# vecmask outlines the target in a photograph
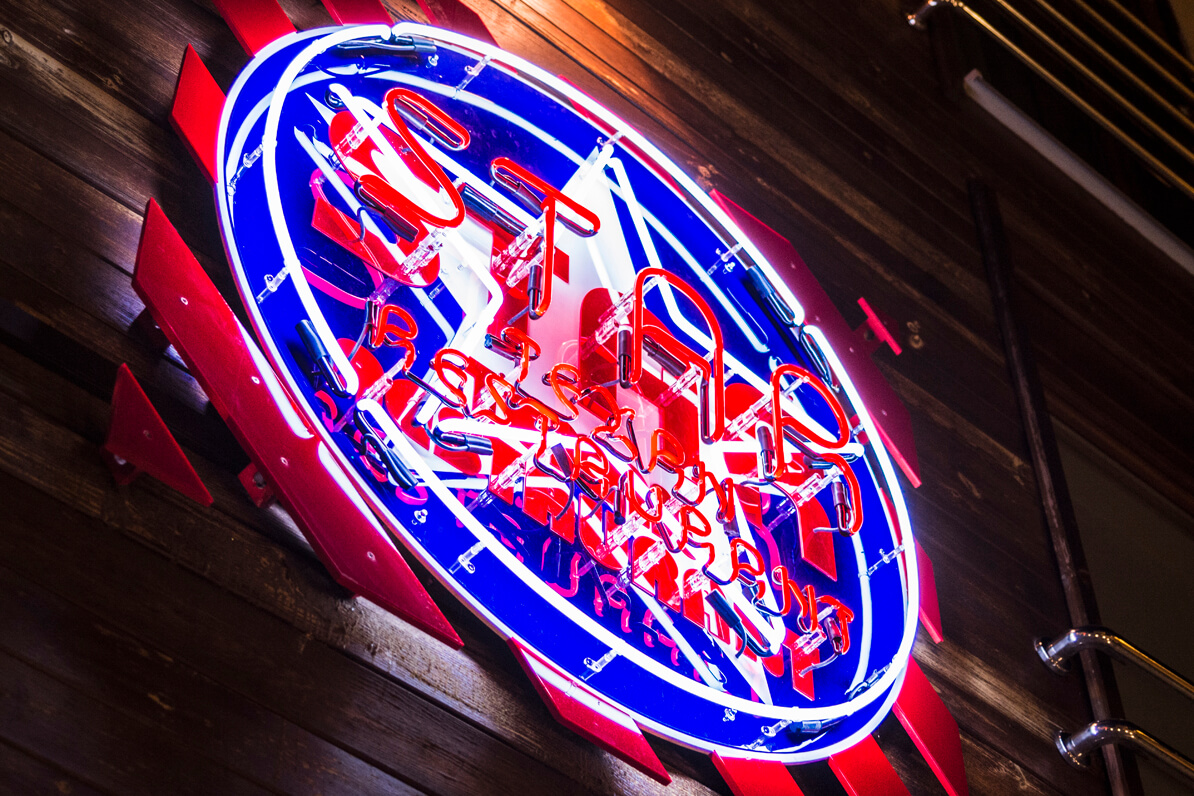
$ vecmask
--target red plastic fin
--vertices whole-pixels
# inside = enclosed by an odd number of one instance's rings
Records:
[[[811,701],[815,699],[815,669],[803,673],[809,666],[820,662],[820,648],[814,648],[810,651],[805,652],[798,647],[793,646],[791,650],[792,670],[792,684],[794,689]]]
[[[939,643],[943,640],[943,636],[938,597],[932,561],[917,541],[916,550],[919,575],[920,595],[919,617],[922,625],[935,643]]]
[[[427,17],[430,24],[450,29],[497,46],[496,41],[478,14],[458,0],[418,0],[419,6]]]
[[[828,762],[835,775],[850,796],[910,796],[909,792],[873,738],[868,735],[860,742],[854,746],[829,758]]]
[[[276,0],[213,0],[215,6],[239,42],[249,55],[255,55],[269,44],[285,35],[296,32],[294,26]]]
[[[118,484],[128,484],[143,471],[203,505],[211,506],[214,501],[198,475],[126,364],[120,364],[112,397],[112,412],[107,436],[102,452]]]
[[[323,3],[337,24],[343,25],[354,24],[372,24],[377,23],[389,25],[393,22],[392,17],[379,0],[323,0]]]
[[[723,757],[715,751],[712,757],[716,768],[729,786],[734,796],[804,796],[792,778],[785,765],[778,761],[733,757]]]
[[[216,173],[218,132],[225,96],[195,50],[188,44],[185,52],[179,79],[170,113],[170,121],[204,174],[209,183],[214,183]]]
[[[435,605],[327,448],[292,408],[291,399],[248,333],[241,325],[154,200],[148,204],[132,284],[205,392],[336,580],[350,590],[374,602],[454,647],[463,646],[459,637]]]
[[[512,637],[509,643],[539,694],[557,721],[656,780],[664,784],[672,782],[670,776],[632,718],[622,711],[606,702],[570,675],[558,669]]]
[[[870,358],[869,353],[857,343],[857,338],[789,241],[714,189],[711,196],[758,248],[785,281],[802,305],[808,323],[819,327],[846,369],[866,405],[886,448],[914,487],[918,487],[921,482],[910,417],[907,409]]]
[[[875,350],[883,343],[887,343],[896,355],[902,354],[902,349],[892,331],[894,324],[887,316],[881,315],[871,308],[868,301],[864,298],[860,297],[857,302],[867,316],[863,326],[871,330],[874,336],[873,342]],[[862,326],[856,331],[860,333],[864,330]]]
[[[803,560],[833,580],[837,580],[836,562],[833,533],[817,532],[816,529],[824,529],[832,527],[824,509],[818,500],[812,499],[799,506],[798,511],[801,556]]]
[[[964,764],[959,730],[956,721],[916,662],[910,658],[903,686],[894,706],[894,712],[950,796],[968,796],[968,784]]]
[[[259,509],[274,502],[275,496],[272,489],[266,481],[264,476],[254,463],[250,462],[238,475],[239,480],[253,502]]]

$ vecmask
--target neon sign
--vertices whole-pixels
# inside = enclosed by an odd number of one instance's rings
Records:
[[[216,184],[222,227],[240,290],[268,357],[351,483],[391,532],[488,624],[663,737],[703,750],[787,762],[822,759],[852,747],[872,731],[899,695],[915,633],[918,603],[917,555],[894,469],[842,360],[768,262],[722,210],[649,141],[568,84],[495,47],[438,29],[403,23],[309,31],[282,38],[260,53],[233,85],[221,119]]]

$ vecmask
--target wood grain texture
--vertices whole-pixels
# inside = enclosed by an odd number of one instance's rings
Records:
[[[6,498],[0,553],[0,777],[21,793],[187,792],[577,794],[729,793],[707,757],[651,739],[675,781],[667,789],[555,724],[507,649],[424,571],[417,572],[466,642],[455,652],[335,585],[282,512],[254,509],[235,478],[246,459],[172,351],[155,354],[129,326],[142,308],[129,286],[143,207],[154,196],[238,312],[208,186],[169,127],[168,113],[184,47],[191,42],[225,91],[246,57],[209,2],[181,0],[0,0],[0,443],[0,493]],[[901,0],[792,0],[466,0],[504,47],[572,81],[652,138],[705,188],[716,188],[791,239],[850,323],[861,323],[858,295],[897,320],[905,354],[877,353],[880,368],[910,409],[925,485],[908,496],[911,518],[935,565],[946,641],[917,643],[916,658],[959,722],[972,793],[1098,794],[1102,782],[1063,765],[1049,738],[1090,718],[1079,682],[1050,675],[1031,652],[1032,639],[1065,628],[1066,610],[967,205],[966,179],[978,173],[999,192],[1021,300],[1051,409],[1060,419],[1188,509],[1194,503],[1194,282],[972,105],[942,98],[929,38],[905,26]],[[117,488],[99,458],[116,367],[127,361],[216,498],[205,509],[146,479]],[[876,736],[913,794],[943,792],[897,721],[888,720]],[[843,793],[826,764],[792,769],[805,793]],[[281,4],[300,29],[331,23],[321,2],[289,0]],[[417,1],[386,2],[396,19],[421,19]],[[97,729],[81,744],[79,726]]]

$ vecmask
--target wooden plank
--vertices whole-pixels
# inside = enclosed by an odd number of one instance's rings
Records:
[[[222,20],[210,10],[168,0],[107,0],[103,3],[79,3],[72,0],[0,0],[0,15],[9,29],[40,51],[53,54],[57,61],[137,114],[163,124],[174,92],[183,50],[192,41],[225,89],[246,58]]]
[[[413,794],[418,792],[358,758],[228,690],[143,639],[110,627],[99,615],[66,602],[12,571],[0,566],[0,608],[7,619],[0,649],[75,691],[96,696],[112,708],[131,715],[159,736],[221,765],[270,791],[291,792]]]
[[[14,793],[24,794],[28,796],[62,796],[67,793],[73,796],[97,796],[102,792],[67,773],[63,770],[4,742],[0,742],[0,780]]]
[[[94,784],[101,789],[125,792],[264,794],[268,791],[164,738],[154,728],[61,683],[37,669],[5,653],[0,653],[0,735],[6,743],[41,757],[74,777]]]
[[[6,54],[14,68],[0,71],[0,130],[73,175],[84,175],[93,188],[117,200],[131,214],[138,214],[152,194],[164,205],[184,208],[182,231],[208,257],[221,258],[222,244],[216,232],[214,206],[204,179],[170,126],[142,117],[47,53],[18,35],[12,35]],[[11,171],[17,187],[37,186],[36,181],[23,179],[26,169],[15,165]],[[96,252],[118,263],[131,263],[131,259],[114,257],[115,252]],[[54,203],[72,199],[68,191],[54,192]]]

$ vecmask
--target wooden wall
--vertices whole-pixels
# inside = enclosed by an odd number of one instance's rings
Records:
[[[457,653],[335,586],[282,512],[255,510],[235,479],[246,459],[176,358],[157,356],[128,326],[142,309],[129,284],[143,208],[155,196],[226,295],[234,298],[207,186],[166,120],[185,44],[192,42],[225,90],[246,58],[206,0],[0,0],[0,791],[16,793],[427,793],[432,794],[729,793],[706,758],[663,742],[653,743],[677,781],[667,790],[555,724],[503,644],[422,574],[466,642]],[[862,321],[857,296],[900,321],[905,354],[878,353],[879,365],[911,410],[925,484],[908,495],[913,523],[935,565],[947,640],[936,646],[922,633],[914,654],[960,723],[972,793],[1085,794],[1103,791],[1099,778],[1066,767],[1050,738],[1089,719],[1079,680],[1053,677],[1035,660],[1031,640],[1064,629],[1067,616],[1000,344],[966,197],[965,178],[980,175],[999,193],[1027,319],[1054,414],[1186,508],[1194,506],[1194,284],[971,105],[946,102],[937,83],[929,38],[904,24],[905,0],[468,0],[504,47],[570,79],[644,131],[706,187],[719,189],[791,239],[852,324]],[[216,496],[214,508],[202,508],[148,478],[117,488],[99,458],[116,367],[127,361]],[[915,794],[943,792],[899,724],[890,718],[877,733],[881,745]],[[821,763],[793,770],[806,794],[844,792]],[[283,3],[300,28],[330,23],[317,0]],[[397,17],[422,19],[414,0],[387,3]]]

